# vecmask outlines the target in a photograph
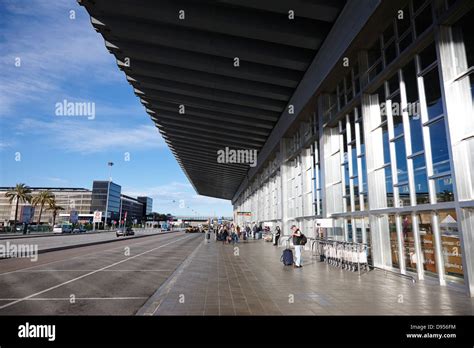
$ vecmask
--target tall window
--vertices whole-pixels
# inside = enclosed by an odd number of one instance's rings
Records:
[[[426,107],[426,115],[422,125],[429,128],[429,141],[432,164],[432,173],[429,179],[433,181],[435,185],[436,202],[454,201],[449,153],[444,115],[444,108],[440,82],[436,51],[433,43],[420,52],[417,57],[418,61],[418,75],[421,79],[421,89],[424,95],[424,100]]]

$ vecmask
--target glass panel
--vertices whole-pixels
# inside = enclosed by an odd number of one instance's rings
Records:
[[[448,147],[445,128],[444,118],[434,123],[429,126],[430,132],[430,139],[432,155],[433,166],[433,170],[434,174],[442,173],[450,171],[449,155],[448,151]]]
[[[432,23],[432,18],[431,7],[429,4],[425,9],[420,12],[415,19],[415,24],[416,34],[418,38]]]
[[[343,165],[344,169],[344,174],[345,190],[345,194],[348,195],[350,194],[350,184],[349,171],[349,167],[347,162]]]
[[[458,221],[455,209],[451,210],[439,211],[439,215],[440,231],[445,271],[445,274],[460,278],[464,277],[462,261],[462,254],[461,243],[459,237]]]
[[[411,26],[410,13],[408,6],[407,6],[402,9],[403,16],[397,16],[397,20],[398,34],[401,37],[403,33],[405,33],[410,27]]]
[[[396,161],[397,165],[397,170],[398,182],[400,183],[409,181],[408,180],[408,174],[406,154],[405,148],[404,137],[402,137],[395,140]]]
[[[384,168],[386,185],[387,197],[387,206],[389,207],[393,207],[394,205],[393,187],[393,183],[391,171],[391,166],[389,166]]]
[[[429,202],[428,179],[427,179],[425,159],[424,155],[420,155],[413,158],[414,173],[416,198],[417,204],[428,204]]]
[[[376,94],[378,97],[378,101],[380,109],[381,117],[381,122],[382,122],[386,121],[387,117],[386,107],[385,96],[385,92],[383,84],[376,92]]]
[[[411,205],[410,199],[409,186],[407,185],[402,185],[404,186],[399,186],[399,203],[400,207],[409,206]]]
[[[373,265],[372,249],[371,236],[370,220],[368,217],[364,217],[363,219],[364,221],[364,225],[366,232],[368,249],[368,263],[369,265]]]
[[[388,127],[384,125],[382,129],[383,143],[384,163],[386,164],[391,162],[390,157],[390,150],[389,143],[390,145],[389,138]]]
[[[410,116],[410,129],[411,139],[412,153],[416,153],[424,150],[423,140],[423,136],[421,120],[419,116],[420,115]]]
[[[436,44],[432,43],[423,50],[419,55],[421,70],[423,70],[437,60],[436,49],[435,45]]]
[[[435,188],[436,192],[437,202],[447,202],[454,201],[454,196],[452,179],[451,175],[446,177],[440,178],[435,180]]]
[[[381,57],[381,53],[380,42],[378,38],[373,45],[368,51],[368,64],[369,68],[373,66]]]
[[[355,211],[360,211],[360,204],[359,189],[358,178],[354,178],[353,180],[354,190],[354,195]]]
[[[389,46],[384,49],[385,63],[386,67],[387,66],[397,57],[396,44],[394,40]]]
[[[413,60],[405,66],[402,70],[404,80],[408,103],[416,103],[419,99],[417,82],[417,78],[415,62]]]
[[[358,174],[358,168],[357,157],[357,153],[355,145],[354,145],[351,152],[352,152],[352,160],[353,176],[357,176]]]
[[[361,159],[362,177],[362,184],[363,192],[366,193],[367,193],[367,175],[366,160],[365,156],[362,156]]]
[[[439,79],[438,68],[434,68],[424,76],[424,84],[426,100],[428,112],[428,119],[432,119],[442,114],[443,114],[443,102],[441,96],[440,83]]]
[[[392,118],[394,130],[394,137],[396,137],[402,134],[403,134],[403,119],[402,115],[401,104],[400,96],[398,93],[398,95],[392,98]]]
[[[398,241],[396,227],[396,219],[394,215],[389,215],[388,218],[389,227],[390,239],[391,257],[392,261],[392,267],[397,268],[399,268],[399,260],[398,245]]]
[[[396,73],[387,81],[388,83],[389,95],[391,95],[395,93],[395,92],[399,90],[399,81],[398,74]]]
[[[390,24],[384,32],[383,31],[383,35],[384,45],[385,45],[394,37],[394,33],[393,24]]]
[[[431,213],[422,213],[418,215],[421,244],[422,253],[423,257],[423,264],[424,270],[432,275],[436,275],[435,247],[434,243],[433,232],[431,221]]]
[[[474,66],[474,35],[471,33],[474,33],[474,10],[472,10],[467,14],[465,15],[457,25],[461,28],[467,59],[467,63],[468,67]]]
[[[411,31],[409,31],[404,37],[400,39],[399,44],[399,52],[401,53],[412,43],[413,39],[413,35]]]
[[[409,271],[416,272],[416,262],[417,264],[416,251],[414,241],[414,235],[412,225],[412,219],[411,215],[401,215],[402,223],[402,229],[404,250],[405,264],[407,270]]]
[[[425,0],[414,0],[412,1],[413,3],[413,11],[416,13],[418,9],[420,9],[422,5],[427,1]]]

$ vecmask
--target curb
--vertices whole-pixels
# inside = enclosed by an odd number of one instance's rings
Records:
[[[156,312],[160,306],[162,302],[184,270],[194,258],[198,251],[204,243],[202,241],[193,251],[192,253],[188,255],[186,259],[180,264],[178,266],[168,278],[148,299],[138,310],[135,314],[135,316],[153,316]]]

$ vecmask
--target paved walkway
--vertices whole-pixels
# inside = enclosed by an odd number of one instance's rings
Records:
[[[208,244],[202,243],[188,259],[148,301],[137,314],[174,315],[472,315],[474,311],[474,300],[458,290],[441,286],[429,281],[413,283],[409,280],[379,271],[372,271],[359,277],[357,273],[342,271],[312,259],[307,251],[305,255],[302,269],[285,268],[280,262],[281,248],[277,248],[266,242],[261,240],[238,244],[238,256],[232,246],[214,242]]]

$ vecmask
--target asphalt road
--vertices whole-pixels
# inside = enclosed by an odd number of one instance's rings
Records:
[[[36,262],[26,259],[8,259],[0,260],[0,315],[134,315],[146,301],[172,274],[203,240],[203,234],[187,234],[181,232],[136,239],[127,239],[111,243],[76,248],[40,254]]]
[[[36,245],[39,251],[56,248],[60,248],[98,242],[110,241],[114,241],[118,238],[124,239],[127,238],[134,238],[139,236],[150,235],[161,233],[170,233],[168,232],[162,232],[158,229],[135,229],[135,236],[125,236],[117,237],[115,231],[108,232],[92,233],[64,234],[50,234],[43,236],[36,236],[4,238],[0,239],[0,245],[6,245],[7,242],[18,245]]]

